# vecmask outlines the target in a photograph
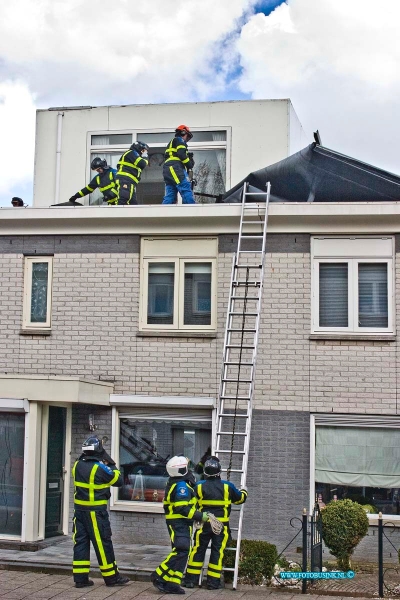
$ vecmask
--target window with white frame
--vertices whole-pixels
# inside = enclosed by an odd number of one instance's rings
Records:
[[[121,395],[122,399],[113,411],[113,456],[119,466],[123,476],[123,486],[113,492],[112,506],[117,509],[146,510],[162,510],[165,486],[169,477],[166,468],[166,463],[172,456],[182,454],[188,458],[190,467],[196,478],[196,466],[205,452],[211,452],[213,399],[179,398],[159,398],[145,397],[138,406],[134,400],[131,405]]]
[[[311,417],[315,421],[312,454],[314,470],[311,488],[314,492],[311,503],[315,497],[321,507],[332,501],[348,498],[363,505],[371,518],[381,512],[387,515],[400,515],[400,477],[398,467],[400,456],[400,422],[399,418],[346,415],[315,415]]]
[[[36,329],[51,329],[51,309],[52,287],[52,277],[53,257],[25,257],[24,284],[23,328]]]
[[[217,240],[212,238],[208,239],[151,239],[143,238],[142,243],[141,304],[141,330],[216,330],[216,270]]]
[[[137,200],[139,204],[161,204],[164,194],[164,182],[162,172],[165,147],[174,136],[174,130],[145,131],[129,130],[109,132],[89,132],[88,137],[88,154],[90,158],[88,166],[88,180],[97,174],[90,170],[90,162],[96,157],[106,159],[109,165],[115,168],[122,154],[127,151],[132,143],[139,140],[149,145],[149,164],[142,174],[141,181],[137,188]],[[197,130],[192,128],[194,136],[189,145],[189,151],[193,152],[195,164],[193,171],[194,178],[197,182],[194,192],[217,195],[225,192],[230,185],[230,169],[228,148],[230,135],[230,128]],[[100,192],[96,190],[90,195],[89,204],[98,204],[102,202]],[[213,199],[198,195],[195,200],[202,203],[213,202]]]
[[[394,242],[393,237],[314,237],[312,241],[312,259],[313,263],[312,282],[312,332],[346,332],[358,334],[394,333],[393,270]]]

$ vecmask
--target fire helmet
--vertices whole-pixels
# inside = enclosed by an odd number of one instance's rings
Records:
[[[187,475],[188,471],[188,459],[181,455],[179,456],[175,456],[170,459],[169,460],[166,465],[166,469],[170,477],[177,477]]]
[[[85,440],[82,446],[82,452],[88,456],[104,454],[104,450],[102,442],[97,436],[91,436]]]
[[[149,149],[149,146],[145,143],[138,140],[139,141],[134,142],[130,147],[131,150],[135,150],[139,154],[144,151],[146,150],[148,153]]]
[[[221,471],[221,465],[219,459],[215,456],[210,456],[206,461],[204,465],[203,471],[206,476],[209,477],[214,477],[220,475]]]
[[[181,124],[183,125],[180,125],[176,128],[175,133],[178,135],[183,135],[187,134],[189,136],[188,139],[189,140],[193,138],[193,135],[190,130],[188,126]]]
[[[94,170],[99,169],[97,168],[102,168],[106,169],[108,167],[107,162],[105,159],[101,159],[100,157],[96,157],[92,160],[91,165],[91,169]]]

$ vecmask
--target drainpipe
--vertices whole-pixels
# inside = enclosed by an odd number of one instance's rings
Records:
[[[57,134],[56,157],[56,163],[55,186],[55,204],[59,203],[60,191],[60,181],[61,159],[61,153],[62,131],[62,120],[65,112],[57,112]]]

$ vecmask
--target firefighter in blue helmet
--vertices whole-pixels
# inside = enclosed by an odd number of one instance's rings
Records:
[[[245,488],[239,490],[231,482],[220,479],[221,467],[218,457],[210,456],[204,464],[203,472],[206,479],[197,482],[194,489],[198,499],[199,511],[210,510],[218,520],[223,523],[223,528],[220,534],[213,533],[210,523],[205,523],[195,534],[193,547],[190,553],[183,585],[188,588],[192,588],[198,583],[207,548],[211,540],[211,552],[207,572],[207,589],[218,589],[222,587],[221,578],[223,566],[224,553],[229,539],[229,518],[232,504],[240,505],[247,500],[247,492]]]
[[[97,172],[97,175],[92,179],[88,185],[83,188],[78,192],[69,198],[69,202],[73,202],[78,199],[83,197],[91,193],[98,188],[103,195],[103,199],[107,201],[115,197],[112,191],[115,186],[115,178],[117,171],[108,165],[106,160],[96,156],[91,163],[91,169]]]
[[[108,501],[110,497],[110,486],[122,487],[123,483],[122,475],[111,458],[104,449],[101,440],[96,436],[91,436],[83,443],[81,455],[75,463],[72,471],[75,489],[74,502],[73,537],[73,576],[76,588],[92,586],[94,582],[89,579],[90,561],[90,542],[92,542],[104,581],[107,586],[121,586],[129,582],[129,578],[119,574],[111,538],[111,530],[107,508]]]
[[[186,125],[179,125],[175,131],[175,136],[168,145],[165,151],[165,161],[163,167],[163,174],[165,185],[165,195],[162,204],[175,204],[177,201],[177,194],[179,190],[184,204],[196,204],[188,175],[188,171],[193,169],[194,163],[193,156],[188,154],[187,143],[194,136]]]
[[[190,549],[193,520],[208,522],[208,514],[197,511],[197,502],[193,488],[194,478],[188,467],[188,459],[183,456],[174,456],[168,462],[166,467],[169,477],[166,488],[164,502],[164,507],[166,522],[171,540],[172,551],[151,575],[151,580],[154,586],[161,592],[171,594],[184,594],[185,592],[180,585],[186,565]]]
[[[131,145],[129,150],[122,155],[117,165],[118,168],[116,176],[116,185],[113,191],[113,198],[109,200],[109,204],[122,205],[137,205],[136,192],[136,187],[140,180],[143,171],[148,165],[148,145],[139,140]]]

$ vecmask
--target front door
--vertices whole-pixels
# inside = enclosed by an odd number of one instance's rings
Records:
[[[62,524],[63,520],[63,506],[65,451],[66,408],[49,406],[48,434],[48,448],[47,469],[46,492],[45,538],[63,534]]]

